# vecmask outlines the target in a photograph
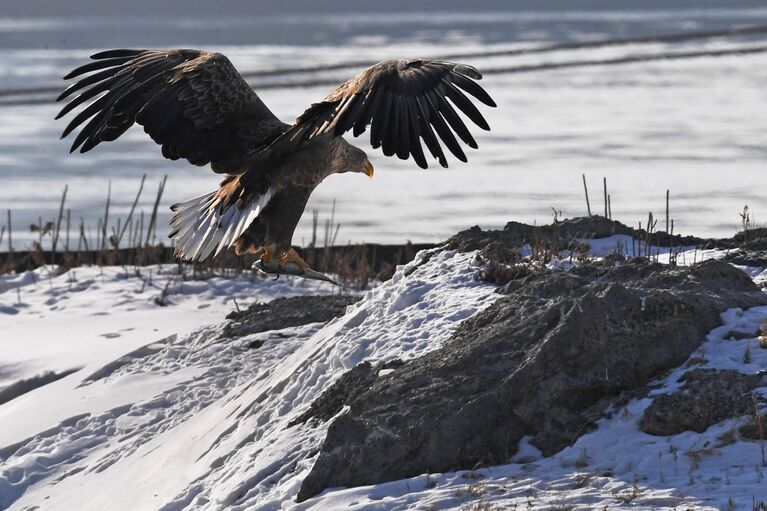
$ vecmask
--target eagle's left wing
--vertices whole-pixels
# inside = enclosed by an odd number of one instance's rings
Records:
[[[458,160],[466,161],[466,157],[454,134],[470,147],[476,148],[477,144],[454,107],[456,107],[480,128],[490,130],[487,122],[464,92],[469,94],[486,105],[494,107],[495,103],[485,90],[474,81],[481,79],[481,75],[474,67],[443,61],[418,59],[414,60],[386,60],[367,68],[326,97],[322,102],[314,104],[298,117],[294,126],[285,135],[296,141],[302,142],[328,132],[338,136],[352,129],[354,136],[361,135],[370,124],[370,141],[373,148],[382,147],[386,156],[396,155],[403,160],[411,155],[421,168],[428,167],[420,142],[421,138],[431,153],[444,168],[448,165],[437,135]]]
[[[90,101],[72,120],[64,131],[62,138],[82,125],[71,148],[86,152],[102,142],[115,140],[136,122],[162,147],[162,154],[169,159],[183,158],[195,165],[211,164],[213,171],[221,173],[240,173],[252,153],[265,147],[290,127],[275,116],[248,85],[226,56],[221,54],[189,49],[157,50],[116,49],[92,55],[93,61],[70,72],[65,78],[81,77],[58,97],[59,101],[72,96],[56,118],[62,117],[80,105]]]

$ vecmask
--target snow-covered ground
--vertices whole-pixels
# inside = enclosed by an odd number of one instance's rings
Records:
[[[5,356],[0,371],[4,384],[48,371],[75,372],[0,405],[0,508],[82,510],[312,509],[317,510],[491,509],[726,508],[731,498],[737,510],[750,508],[753,499],[767,499],[758,443],[743,441],[722,445],[716,439],[734,427],[737,421],[724,421],[705,432],[656,437],[639,432],[638,421],[651,398],[636,399],[599,422],[599,427],[560,453],[545,459],[526,440],[510,465],[444,474],[430,474],[368,487],[331,490],[298,505],[294,496],[315,459],[327,427],[286,426],[334,381],[357,363],[415,358],[439,347],[456,325],[494,302],[493,287],[475,280],[475,255],[435,250],[427,263],[425,251],[332,322],[253,334],[227,342],[220,339],[223,315],[234,308],[234,297],[242,307],[279,296],[335,292],[332,286],[238,278],[180,282],[170,267],[153,269],[152,285],[147,283],[149,268],[142,268],[140,275],[122,268],[82,269],[50,279],[42,272],[0,279],[0,348]],[[767,306],[723,313],[724,325],[710,333],[701,349],[706,355],[706,366],[755,373],[767,366],[767,354],[754,339],[730,340],[730,332],[755,332],[767,314]],[[683,367],[659,381],[655,393],[672,391]],[[609,253],[619,238],[592,241],[595,254]],[[155,303],[169,278],[172,283],[166,307]],[[759,282],[767,280],[767,269],[745,269]],[[742,363],[746,342],[752,344],[751,364]],[[700,251],[693,257],[720,257],[722,253]],[[256,339],[264,344],[253,350]]]
[[[20,509],[31,504],[67,509],[117,507],[121,509],[141,509],[219,506],[237,503],[277,508],[296,491],[324,434],[323,428],[285,429],[285,425],[336,378],[362,360],[408,359],[439,347],[454,325],[491,303],[493,288],[475,281],[470,255],[440,253],[407,279],[401,271],[342,317],[326,326],[315,325],[249,336],[230,343],[218,340],[223,314],[234,308],[233,298],[243,305],[279,296],[336,292],[331,285],[219,279],[176,283],[164,308],[155,303],[170,275],[153,277],[153,286],[145,285],[148,269],[144,268],[140,277],[121,268],[93,269],[75,269],[83,285],[70,284],[68,274],[48,280],[26,276],[3,280],[7,290],[0,295],[5,313],[0,316],[3,351],[13,355],[4,361],[8,382],[36,375],[45,370],[76,372],[0,405],[0,505]],[[266,341],[257,351],[247,347],[255,338]],[[98,488],[115,490],[102,494]],[[20,293],[23,305],[15,304]]]

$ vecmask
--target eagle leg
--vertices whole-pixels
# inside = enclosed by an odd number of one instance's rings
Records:
[[[274,255],[276,249],[275,245],[266,244],[258,249],[255,253],[257,257],[260,256],[261,263],[268,264]]]
[[[293,248],[290,248],[286,253],[279,258],[279,267],[283,271],[287,264],[291,263],[295,263],[299,268],[301,273],[302,273],[311,267],[309,264],[299,256]]]

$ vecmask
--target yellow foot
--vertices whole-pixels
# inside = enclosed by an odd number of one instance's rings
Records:
[[[261,254],[260,259],[263,264],[268,264],[271,260],[274,255],[275,248],[274,245],[265,245],[258,250]]]
[[[284,255],[279,258],[279,265],[280,269],[284,270],[285,266],[290,263],[294,263],[300,268],[301,274],[305,271],[310,267],[308,263],[301,258],[295,251],[295,250],[291,248]]]

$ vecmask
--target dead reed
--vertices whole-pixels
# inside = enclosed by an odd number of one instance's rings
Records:
[[[149,215],[137,209],[147,182],[144,174],[126,216],[122,217],[115,214],[111,187],[109,183],[103,211],[95,229],[88,226],[82,217],[73,225],[71,210],[67,208],[68,184],[63,190],[56,217],[47,222],[41,217],[29,229],[37,235],[30,249],[20,251],[13,245],[12,228],[12,211],[8,208],[6,225],[0,226],[0,241],[8,251],[0,254],[0,273],[21,272],[47,265],[54,265],[59,274],[81,265],[136,267],[159,264],[179,264],[181,279],[231,275],[248,272],[255,261],[252,256],[239,257],[228,251],[209,261],[193,264],[179,263],[175,256],[173,242],[165,243],[157,236],[158,212],[167,181],[167,175],[160,180]],[[346,287],[365,289],[373,279],[386,280],[393,274],[395,266],[410,261],[418,250],[432,248],[434,244],[378,245],[374,244],[336,245],[341,226],[336,220],[336,200],[331,207],[330,217],[320,224],[319,212],[313,211],[312,241],[306,248],[294,247],[318,271],[334,274]],[[324,228],[324,233],[318,233],[321,224]]]

